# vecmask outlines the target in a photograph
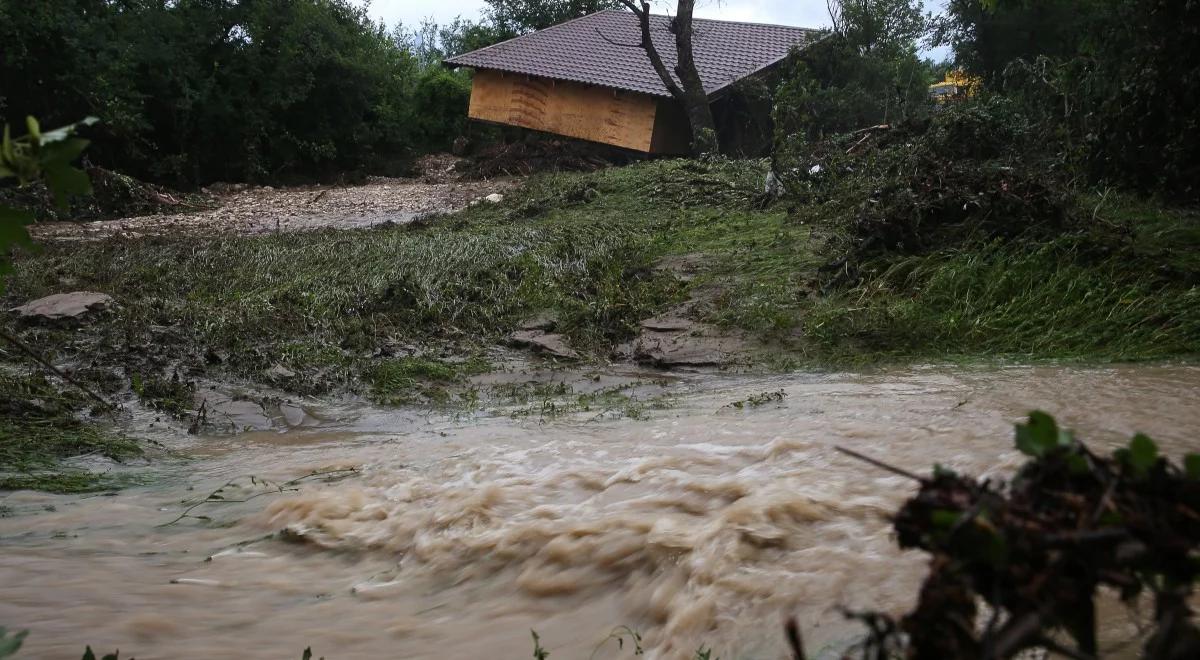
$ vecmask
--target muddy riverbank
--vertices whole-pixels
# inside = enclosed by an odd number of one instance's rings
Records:
[[[690,658],[701,644],[714,649],[713,657],[777,657],[781,648],[781,617],[796,614],[813,649],[838,646],[856,633],[835,611],[839,605],[900,611],[910,604],[924,571],[922,557],[896,551],[885,517],[908,495],[912,485],[839,456],[831,447],[839,443],[920,472],[937,462],[965,472],[1003,477],[1021,460],[1011,443],[1011,423],[1035,407],[1049,411],[1097,447],[1113,446],[1142,430],[1173,456],[1194,449],[1200,367],[1139,365],[1110,367],[927,368],[763,377],[680,374],[643,395],[672,401],[638,415],[597,416],[594,409],[522,415],[526,402],[470,414],[443,415],[314,401],[315,420],[288,430],[175,437],[172,448],[191,457],[160,460],[156,482],[104,498],[13,492],[0,500],[0,578],[7,587],[0,618],[9,628],[30,628],[25,657],[70,657],[88,644],[142,657],[288,657],[308,646],[330,658],[528,656],[532,627],[557,658],[586,658],[616,625],[639,630],[650,658]],[[193,510],[210,520],[188,518],[163,528],[192,502],[242,474],[282,481],[315,471],[354,467],[357,473],[332,481],[306,480],[293,492]],[[1111,643],[1132,633],[1129,624],[1115,613],[1107,618],[1101,638]],[[242,481],[248,488],[225,491],[229,499],[244,499],[262,488]],[[628,657],[611,642],[595,657]]]

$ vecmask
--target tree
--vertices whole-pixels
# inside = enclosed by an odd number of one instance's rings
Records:
[[[877,55],[883,58],[896,58],[913,52],[918,42],[927,32],[927,20],[923,13],[923,4],[919,2],[888,0],[827,0],[827,6],[833,26],[833,32],[841,37],[862,55]]]
[[[1096,183],[1119,183],[1142,192],[1162,194],[1181,201],[1200,201],[1200,119],[1195,110],[1200,100],[1200,3],[1174,0],[951,0],[937,31],[941,42],[952,45],[959,63],[983,79],[988,90],[1013,98],[1046,135],[1045,145],[1058,151],[1063,163],[1079,167]]]
[[[777,150],[795,141],[795,146],[833,134],[884,124],[922,114],[928,106],[928,89],[933,69],[918,58],[919,41],[928,32],[922,2],[911,0],[834,0],[828,4],[834,27],[832,34],[814,45],[793,54],[785,66],[783,81],[776,91],[774,117],[777,135]]]
[[[616,8],[620,6],[619,0],[486,0],[489,7],[486,13],[492,24],[501,31],[506,31],[517,35],[547,28],[565,21],[606,9]]]
[[[693,20],[694,0],[678,0],[676,15],[669,20],[669,30],[674,36],[677,59],[674,73],[678,78],[678,83],[666,66],[653,41],[653,27],[648,0],[641,0],[639,4],[633,0],[619,0],[621,4],[634,13],[640,24],[640,46],[647,54],[655,71],[674,99],[682,105],[688,119],[691,137],[691,148],[694,155],[716,152],[718,147],[714,117],[695,62],[693,44]]]
[[[1062,58],[1077,55],[1088,40],[1094,41],[1099,19],[1118,4],[1108,0],[950,0],[946,12],[936,25],[936,42],[952,47],[958,64],[990,83],[997,82],[1008,64],[1017,59],[1032,60],[1040,56]]]

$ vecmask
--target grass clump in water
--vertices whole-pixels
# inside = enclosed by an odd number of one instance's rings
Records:
[[[0,490],[35,489],[56,492],[82,492],[105,489],[113,485],[113,480],[104,475],[64,466],[62,461],[83,456],[100,456],[117,462],[141,456],[144,450],[136,441],[119,435],[109,428],[80,420],[75,413],[86,406],[85,401],[74,393],[60,391],[40,375],[21,376],[6,374],[0,376],[0,398],[4,400],[0,422]]]
[[[180,419],[190,412],[194,405],[195,387],[194,383],[183,381],[176,371],[169,380],[160,376],[135,374],[131,378],[131,389],[138,398],[149,407],[169,414]]]
[[[445,404],[451,400],[456,390],[464,388],[468,376],[490,370],[490,366],[485,360],[478,358],[456,363],[420,357],[403,357],[385,360],[373,366],[368,374],[371,385],[371,394],[376,401],[392,405],[420,403]]]

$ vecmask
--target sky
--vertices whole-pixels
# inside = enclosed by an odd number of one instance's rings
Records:
[[[698,0],[696,13],[698,17],[740,21],[775,23],[807,27],[821,27],[829,24],[825,0],[719,0]],[[449,22],[458,16],[473,19],[479,18],[482,9],[486,6],[483,0],[372,0],[370,4],[371,13],[390,26],[400,22],[413,27],[426,18],[432,18],[439,23]],[[660,0],[656,3],[656,13],[667,13],[675,4]]]
[[[828,27],[830,22],[825,0],[697,0],[696,15],[700,17],[727,20],[781,24],[813,28]],[[437,23],[447,23],[460,16],[469,19],[478,19],[486,3],[482,0],[369,0],[370,11],[376,19],[385,22],[389,27],[401,23],[411,28],[418,26],[424,19],[431,18]],[[673,10],[675,2],[666,0],[652,0],[656,13],[668,13]],[[924,52],[924,56],[942,59],[948,55],[948,50],[940,48]],[[944,0],[925,0],[926,10],[938,10],[944,5]]]

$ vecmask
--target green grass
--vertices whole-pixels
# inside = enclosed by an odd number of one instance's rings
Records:
[[[96,349],[122,367],[127,356],[149,349],[151,363],[204,368],[219,374],[258,380],[277,363],[301,375],[287,384],[293,389],[319,391],[350,384],[374,364],[373,354],[388,344],[410,344],[468,352],[502,339],[526,316],[544,310],[556,311],[560,327],[578,348],[603,354],[607,348],[633,335],[638,321],[684,299],[686,287],[669,274],[654,269],[655,258],[672,248],[663,238],[711,221],[715,209],[743,219],[752,214],[737,208],[753,196],[758,164],[701,165],[678,160],[581,175],[554,175],[537,178],[503,204],[478,206],[428,226],[247,237],[121,239],[49,244],[39,254],[20,257],[6,299],[14,302],[62,291],[65,285],[111,293],[121,305],[112,320],[74,333],[47,331],[31,339],[42,348],[57,347],[63,355],[86,354]],[[693,179],[712,191],[708,197],[696,195],[687,183]]]
[[[841,197],[824,199],[821,190],[759,210],[764,162],[657,161],[591,173],[536,176],[500,204],[484,204],[419,226],[246,237],[123,239],[49,244],[40,254],[19,258],[6,301],[17,302],[74,287],[111,293],[121,305],[111,320],[74,331],[45,330],[25,335],[31,343],[64,356],[97,356],[100,368],[123,368],[133,359],[144,377],[172,368],[264,382],[307,394],[347,388],[369,392],[382,402],[436,400],[454,392],[436,373],[412,374],[389,346],[416,346],[422,354],[473,355],[501,342],[524,318],[551,311],[574,347],[597,358],[635,334],[638,322],[695,298],[694,316],[728,328],[741,329],[791,351],[798,361],[771,358],[792,365],[969,356],[1043,358],[1143,359],[1200,353],[1195,287],[1200,271],[1200,229],[1196,214],[1113,195],[1079,197],[1074,214],[1086,221],[1060,236],[1020,237],[992,243],[967,239],[918,255],[879,254],[858,265],[861,279],[835,286],[820,268],[842,254],[860,197],[842,199],[872,181],[865,178],[832,187]],[[687,282],[657,265],[679,255],[698,255],[699,271]],[[266,375],[277,364],[298,374],[282,381]]]
[[[178,418],[185,416],[194,406],[195,385],[181,379],[176,372],[170,379],[153,375],[143,376],[136,372],[131,378],[131,390],[145,405]]]
[[[941,250],[928,254],[878,260],[858,285],[817,300],[804,321],[805,336],[816,348],[836,360],[860,361],[997,357],[1024,359],[1145,360],[1200,354],[1200,216],[1191,211],[1169,209],[1122,199],[1118,211],[1095,228],[1044,241],[997,241],[989,244]]]
[[[455,394],[471,398],[466,382],[468,376],[492,370],[490,365],[486,360],[476,357],[463,362],[453,362],[417,357],[406,357],[383,360],[377,363],[368,372],[372,398],[378,402],[393,405],[421,403],[443,405],[449,402]]]

